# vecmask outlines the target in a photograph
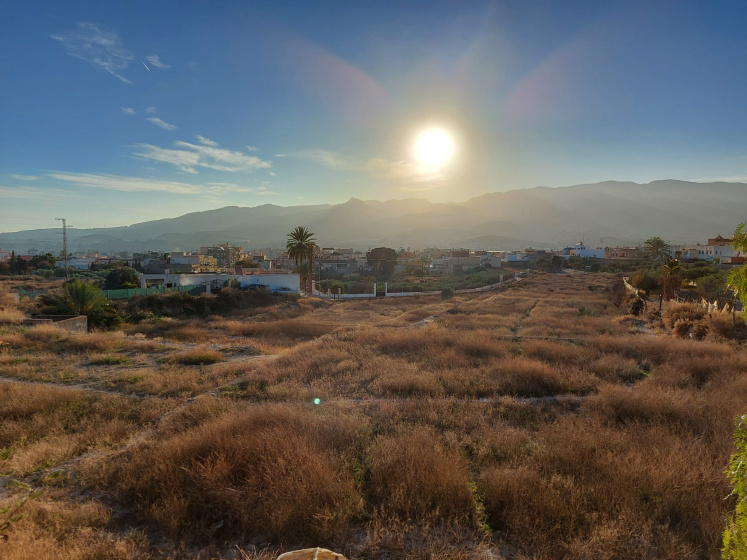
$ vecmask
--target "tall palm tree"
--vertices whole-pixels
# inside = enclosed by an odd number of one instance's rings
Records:
[[[314,233],[309,231],[305,226],[297,226],[287,237],[287,243],[286,248],[289,258],[295,262],[301,273],[303,286],[310,294],[311,288],[311,275],[310,273],[313,269],[313,261],[317,247],[314,237]],[[305,261],[308,262],[308,270],[305,266],[301,272],[299,265]]]
[[[653,260],[665,260],[669,258],[669,254],[670,246],[661,238],[657,236],[645,240],[644,246],[649,257]]]

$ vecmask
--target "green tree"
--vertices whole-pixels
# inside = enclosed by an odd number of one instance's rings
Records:
[[[80,280],[76,280],[65,285],[62,295],[62,300],[72,313],[80,315],[89,315],[96,310],[101,308],[107,303],[107,299],[102,293],[101,289],[87,282]]]
[[[669,258],[669,254],[670,246],[661,237],[656,236],[648,239],[644,242],[644,246],[647,252],[648,257],[653,260],[664,260]]]
[[[393,271],[397,261],[397,253],[394,249],[383,247],[373,249],[367,253],[367,261],[369,266],[375,271],[382,272],[386,274],[391,274]]]
[[[669,259],[663,264],[660,276],[660,283],[662,287],[662,296],[665,301],[667,301],[673,298],[681,287],[682,279],[682,273],[680,261],[677,259]]]
[[[733,493],[737,498],[736,510],[727,519],[727,524],[723,536],[722,559],[727,560],[744,560],[747,556],[747,414],[738,419],[734,435],[734,441],[737,451],[732,455],[730,465],[727,473],[734,488]]]
[[[558,255],[554,255],[550,260],[550,266],[552,271],[555,272],[561,272],[563,263],[563,259],[559,256]]]
[[[301,276],[301,283],[307,293],[311,293],[311,282],[313,267],[313,261],[317,248],[313,232],[310,232],[305,226],[297,226],[287,237],[287,243],[286,248],[289,258],[295,262]],[[308,263],[308,267],[300,267],[304,262]]]
[[[106,277],[104,283],[104,290],[112,290],[132,288],[138,288],[140,285],[140,276],[134,269],[127,266],[121,266],[110,269]]]
[[[727,280],[728,286],[736,292],[743,304],[743,316],[747,318],[747,264],[734,269],[730,273]],[[742,222],[737,227],[732,237],[732,246],[744,255],[747,254],[747,222]]]

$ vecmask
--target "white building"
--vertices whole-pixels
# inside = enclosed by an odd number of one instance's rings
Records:
[[[12,251],[4,250],[0,250],[0,262],[6,261],[6,260],[10,259],[11,255],[12,255]]]
[[[582,243],[576,243],[570,250],[570,255],[579,257],[584,258],[590,258],[605,259],[605,250],[602,248],[593,249],[590,247]]]
[[[187,286],[204,287],[208,293],[222,288],[225,282],[234,279],[238,281],[242,288],[249,288],[253,286],[266,288],[272,291],[280,289],[286,289],[296,293],[300,292],[300,275],[293,273],[283,273],[279,271],[266,272],[259,269],[253,269],[250,274],[223,274],[215,273],[193,274],[141,274],[141,288],[157,285],[162,285],[169,287]]]

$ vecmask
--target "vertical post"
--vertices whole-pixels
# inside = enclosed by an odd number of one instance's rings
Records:
[[[384,292],[385,298],[388,294],[388,282],[383,283],[385,284],[384,288]]]
[[[64,267],[66,280],[69,280],[69,262],[67,245],[66,224],[66,218],[56,218],[54,219],[62,222],[63,248],[63,256],[65,265]]]
[[[316,282],[312,277],[311,284],[311,293],[312,297],[315,293],[316,289]]]
[[[377,284],[375,281],[373,284],[373,296],[376,297],[377,293]]]
[[[338,287],[338,300],[341,300],[341,287]]]

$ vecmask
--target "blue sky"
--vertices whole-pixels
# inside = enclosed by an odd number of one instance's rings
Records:
[[[537,186],[560,186],[613,179],[645,182],[662,178],[747,180],[747,5],[743,2],[562,2],[546,1],[484,2],[454,1],[364,2],[59,2],[9,1],[0,24],[0,232],[55,226],[54,217],[67,217],[77,228],[123,225],[231,205],[340,203],[352,197],[375,200],[421,196],[436,202],[465,200],[481,193]],[[417,132],[434,125],[450,133],[455,143],[455,158],[437,169],[425,167],[412,156]]]

